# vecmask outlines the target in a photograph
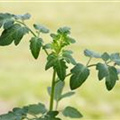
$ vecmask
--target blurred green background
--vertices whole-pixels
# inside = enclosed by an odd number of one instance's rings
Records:
[[[56,29],[62,26],[71,26],[72,37],[76,38],[76,43],[70,47],[74,52],[74,56],[77,60],[85,64],[89,58],[84,57],[83,52],[85,48],[100,52],[101,53],[105,51],[111,52],[119,52],[120,46],[120,3],[86,3],[40,3],[32,3],[28,2],[24,3],[8,3],[0,3],[0,12],[4,13],[8,12],[16,14],[23,14],[27,12],[31,14],[32,16],[31,20],[27,21],[27,24],[32,26],[33,23],[38,23],[43,24],[47,26],[51,29],[51,32],[56,32]],[[29,47],[29,41],[30,37],[26,36],[18,47],[12,45],[5,47],[0,47],[0,113],[4,113],[11,109],[15,106],[21,106],[30,104],[34,103],[43,102],[47,105],[49,104],[49,97],[46,88],[50,86],[51,80],[51,70],[47,71],[44,70],[44,66],[46,62],[46,55],[42,51],[38,60],[34,60],[30,52]],[[61,102],[60,109],[61,109],[66,105],[72,105],[77,107],[85,117],[80,120],[116,120],[120,119],[120,83],[118,83],[112,91],[108,92],[105,87],[104,80],[101,82],[98,81],[97,76],[97,72],[92,67],[90,76],[84,85],[80,88],[76,90],[76,94],[71,99],[67,98]],[[47,42],[52,41],[48,34],[46,38],[43,34],[43,39]],[[70,90],[67,83],[65,90]],[[64,118],[64,120],[72,120],[68,119]]]

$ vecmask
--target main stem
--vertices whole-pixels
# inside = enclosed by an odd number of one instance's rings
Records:
[[[53,110],[54,100],[54,96],[55,84],[56,75],[56,71],[54,69],[53,74],[52,82],[51,91],[50,102],[50,106],[49,111],[52,111]]]

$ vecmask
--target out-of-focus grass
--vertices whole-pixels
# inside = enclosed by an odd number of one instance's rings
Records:
[[[17,14],[23,14],[27,12],[32,13],[32,18],[27,23],[32,26],[32,23],[39,23],[44,24],[50,28],[51,32],[55,32],[58,27],[63,26],[69,26],[73,29],[71,30],[73,38],[76,38],[76,43],[70,47],[74,52],[74,57],[79,61],[83,63],[87,62],[88,58],[84,57],[83,50],[86,48],[97,51],[102,53],[103,51],[114,52],[119,51],[120,45],[120,13],[119,15],[120,7],[120,3],[31,3],[0,3],[0,12],[11,12]],[[34,60],[31,55],[29,49],[29,38],[27,35],[18,47],[16,47],[13,45],[6,47],[0,47],[0,101],[5,101],[6,105],[4,106],[8,109],[14,106],[21,106],[41,101],[48,104],[49,96],[47,96],[46,88],[50,85],[51,71],[45,71],[44,67],[46,60],[46,55],[42,52],[38,60]],[[120,118],[120,97],[119,93],[120,87],[119,81],[113,91],[109,92],[105,89],[104,81],[100,82],[97,79],[97,73],[92,68],[91,75],[84,85],[75,92],[77,92],[73,99],[66,99],[61,102],[61,109],[66,105],[72,105],[77,107],[84,115],[83,120],[97,120],[95,119],[104,120],[116,120]],[[52,39],[48,36],[48,37],[43,36],[46,42],[48,42]],[[69,90],[68,84],[66,90]],[[2,110],[1,105],[0,110]]]

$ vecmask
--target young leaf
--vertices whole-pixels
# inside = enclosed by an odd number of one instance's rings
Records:
[[[81,86],[85,81],[88,77],[89,75],[89,69],[85,66],[79,63],[75,65],[75,66],[71,71],[72,75],[70,79],[70,86],[71,90],[73,90]]]
[[[84,116],[76,109],[72,107],[69,106],[65,108],[62,113],[65,117],[76,118],[80,118]]]
[[[62,94],[59,100],[61,100],[65,98],[69,97],[75,94],[75,92],[69,92]]]
[[[53,39],[54,40],[59,40],[60,39],[60,35],[58,34],[51,33],[50,35]]]
[[[58,58],[57,59],[57,55],[54,54],[56,53],[52,53],[50,54],[49,54],[47,58],[47,62],[45,68],[45,70],[47,70],[52,67],[53,67],[56,62]]]
[[[118,73],[115,67],[111,66],[108,66],[104,64],[100,63],[98,63],[96,67],[96,68],[98,71],[98,76],[99,80],[102,80],[104,77],[105,79],[106,82],[105,82],[107,90],[111,90],[115,85],[116,81],[120,78],[118,78]]]
[[[57,31],[57,33],[62,34],[70,34],[70,30],[71,28],[66,26],[65,27],[59,28]]]
[[[70,51],[64,50],[63,49],[62,54],[63,58],[65,59],[67,63],[73,63],[71,64],[76,65],[76,61],[75,60],[72,56]]]
[[[33,25],[36,30],[39,30],[39,32],[44,33],[49,33],[49,29],[42,25],[38,24],[35,24]]]
[[[67,38],[67,42],[68,41],[71,43],[75,43],[76,42],[75,39],[71,38],[72,37],[67,36],[66,40]]]
[[[10,45],[13,41],[14,39],[15,45],[18,45],[20,41],[27,32],[28,34],[28,29],[26,27],[22,27],[22,26],[18,24],[14,24],[13,26],[7,29],[5,29],[0,37],[0,45],[3,46]]]
[[[26,13],[22,15],[13,15],[14,18],[18,20],[24,20],[22,21],[27,20],[31,18],[31,15],[28,13]]]
[[[103,53],[101,57],[104,61],[108,61],[110,59],[110,55],[106,52],[104,53]]]
[[[33,104],[29,106],[28,107],[28,113],[31,114],[35,115],[42,114],[46,113],[47,111],[47,110],[44,104],[40,103],[38,104]]]
[[[55,64],[54,66],[54,70],[55,69],[60,80],[64,81],[64,80],[66,76],[66,71],[67,67],[63,59],[58,59]]]
[[[34,38],[31,38],[30,43],[30,49],[32,54],[35,59],[37,59],[39,55],[42,45],[42,41],[43,42],[41,38],[36,37],[32,37]]]
[[[118,65],[120,65],[120,54],[118,53],[113,53],[112,55],[111,53],[110,59]]]
[[[84,55],[88,57],[101,58],[101,55],[97,53],[87,49],[84,50]]]

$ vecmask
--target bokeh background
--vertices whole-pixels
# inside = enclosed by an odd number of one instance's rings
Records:
[[[120,3],[112,3],[108,2],[104,3],[99,2],[97,3],[93,2],[91,3],[87,2],[77,3],[58,3],[60,2],[52,3],[30,2],[18,3],[14,3],[8,2],[6,3],[0,3],[0,12],[4,13],[8,12],[16,14],[23,14],[27,12],[31,14],[32,18],[26,22],[33,30],[32,23],[38,23],[43,24],[47,26],[51,29],[51,32],[56,32],[56,29],[62,26],[70,26],[71,28],[72,37],[76,38],[76,43],[68,48],[74,50],[74,57],[80,62],[85,64],[89,58],[84,57],[83,52],[85,48],[100,52],[101,53],[105,51],[111,52],[120,52]],[[30,52],[29,47],[29,41],[30,37],[26,36],[18,47],[15,47],[13,44],[9,46],[5,47],[0,47],[0,114],[5,113],[10,110],[15,106],[21,106],[31,104],[33,103],[44,102],[47,106],[49,99],[46,88],[50,86],[51,80],[51,70],[45,71],[44,66],[46,62],[46,55],[42,51],[38,60],[34,60]],[[105,89],[104,80],[99,82],[97,78],[97,72],[92,67],[90,76],[83,86],[75,91],[76,93],[71,99],[67,98],[61,102],[60,108],[62,108],[66,105],[70,105],[75,106],[79,109],[84,116],[81,120],[116,120],[120,119],[120,83],[118,82],[114,89],[109,92]],[[43,35],[43,37],[46,43],[52,41],[48,34],[47,37]],[[65,90],[70,90],[70,89],[67,83]],[[96,62],[94,58],[92,62]],[[64,120],[72,120],[68,119],[64,118]]]

